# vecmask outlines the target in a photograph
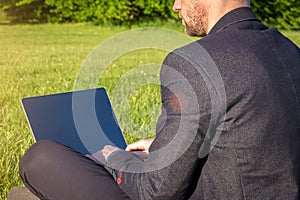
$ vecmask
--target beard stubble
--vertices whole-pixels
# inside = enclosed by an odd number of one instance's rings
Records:
[[[192,8],[187,9],[187,21],[184,21],[185,25],[185,31],[188,35],[193,36],[197,36],[202,37],[207,35],[208,17],[208,13],[204,6],[198,1],[196,1],[192,7]]]

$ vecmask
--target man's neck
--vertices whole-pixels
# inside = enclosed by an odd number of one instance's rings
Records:
[[[216,3],[209,8],[208,24],[207,29],[208,27],[207,34],[211,31],[211,30],[222,17],[231,11],[242,7],[250,7],[250,5],[248,1],[244,1],[232,0],[228,2],[222,0],[222,3],[219,2],[221,1],[216,1]]]

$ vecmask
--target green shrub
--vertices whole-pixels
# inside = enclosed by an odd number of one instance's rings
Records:
[[[94,1],[88,0],[59,0],[45,0],[46,5],[51,7],[48,20],[51,22],[75,22],[90,21],[93,17],[94,9]]]
[[[36,23],[47,22],[48,17],[50,8],[45,4],[45,0],[0,0],[0,6],[11,19],[11,22],[16,23]]]
[[[52,16],[49,18],[51,22],[80,22],[91,21],[100,24],[110,23],[113,24],[118,24],[131,23],[135,21],[142,21],[146,19],[149,20],[156,18],[164,19],[165,20],[178,15],[174,15],[171,9],[172,7],[172,1],[162,0],[121,0],[123,1],[115,0],[99,0],[93,1],[89,0],[85,1],[77,0],[45,0],[47,5],[53,8],[50,12]]]
[[[251,0],[251,5],[254,12],[256,13],[257,17],[270,26],[276,27],[277,28],[288,29],[291,27],[299,27],[300,25],[300,1],[298,0],[271,0],[267,1],[255,0]]]
[[[94,17],[92,21],[97,23],[100,24],[104,23],[121,24],[129,21],[135,19],[134,13],[134,9],[132,9],[132,4],[131,0],[121,0],[123,1],[115,0],[98,0],[96,1],[95,2],[95,10]]]
[[[93,22],[99,24],[111,23],[112,24],[129,24],[147,20],[149,21],[158,19],[162,20],[177,19],[178,17],[176,13],[172,11],[172,7],[173,1],[167,0],[82,0],[0,0],[0,8],[4,9],[8,16],[12,16],[13,22],[51,22],[55,23],[72,22]],[[287,29],[300,26],[300,0],[271,0],[267,1],[253,0],[251,2],[253,10],[262,21],[271,26]]]

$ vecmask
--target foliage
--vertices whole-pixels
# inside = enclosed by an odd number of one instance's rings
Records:
[[[53,9],[50,10],[50,16],[49,20],[52,22],[58,22],[79,21],[86,21],[90,20],[92,15],[93,15],[93,12],[91,4],[92,4],[90,0],[86,0],[84,1],[80,0],[66,1],[46,0],[45,0],[45,4],[53,8]]]
[[[170,19],[176,19],[178,18],[177,14],[172,11],[172,7],[173,1],[167,0],[91,0],[7,0],[0,0],[0,5],[6,12],[8,16],[13,16],[13,22],[52,22],[56,23],[71,22],[84,22],[91,21],[98,24],[110,23],[111,24],[130,24],[141,21],[150,21],[158,18],[163,20]],[[258,17],[268,25],[286,29],[300,26],[300,0],[271,0],[267,1],[251,0],[252,7]]]
[[[251,0],[252,5],[252,8],[258,17],[260,19],[270,26],[273,26],[279,28],[288,29],[291,27],[297,27],[297,29],[300,25],[300,1],[298,0],[271,0],[267,1],[255,0]]]
[[[0,8],[1,8],[5,11],[7,15],[11,17],[13,23],[21,23],[19,22],[25,23],[23,22],[36,23],[47,22],[49,11],[51,8],[45,4],[45,0],[0,0]]]

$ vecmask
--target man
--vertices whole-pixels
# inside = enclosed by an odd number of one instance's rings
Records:
[[[20,162],[20,174],[26,186],[34,193],[42,199],[201,199],[299,199],[300,165],[300,61],[299,48],[274,29],[269,29],[256,18],[249,7],[250,2],[246,0],[176,0],[173,9],[179,13],[187,34],[195,36],[206,36],[202,39],[168,54],[162,67],[161,74],[162,114],[157,124],[157,134],[155,140],[145,139],[128,146],[125,152],[109,145],[96,154],[85,157],[64,146],[47,141],[35,143]],[[145,160],[129,151],[149,152],[149,156]]]

